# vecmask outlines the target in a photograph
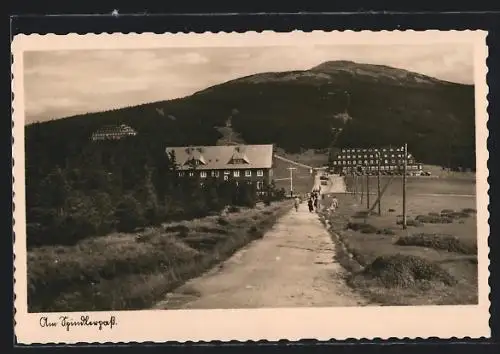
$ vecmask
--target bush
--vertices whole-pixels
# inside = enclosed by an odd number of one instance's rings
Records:
[[[472,208],[465,208],[461,210],[463,211],[461,212],[469,214],[473,214],[477,213],[476,209]]]
[[[388,209],[388,212],[395,212],[396,210],[392,208]]]
[[[407,219],[406,224],[408,226],[416,227],[420,227],[423,226],[423,223],[418,220],[412,219]],[[399,220],[395,223],[398,225],[402,225],[403,224],[403,220]]]
[[[413,235],[400,237],[396,242],[397,245],[404,246],[418,246],[436,249],[439,250],[445,250],[449,252],[453,252],[465,254],[477,254],[477,249],[475,246],[466,244],[456,237],[451,235],[443,234],[432,234],[421,233]]]
[[[470,216],[470,214],[469,213],[461,212],[454,212],[449,214],[448,213],[448,217],[455,219],[469,218]]]
[[[391,235],[395,235],[396,234],[395,231],[389,228],[383,228],[385,229],[381,229],[377,230],[377,234]]]
[[[454,210],[450,209],[444,209],[441,211],[441,215],[446,215],[454,212]]]
[[[447,285],[452,285],[456,284],[456,280],[448,273],[438,265],[423,258],[415,256],[396,254],[397,255],[382,256],[378,257],[353,279],[355,281],[357,276],[376,280],[386,287],[400,287],[405,288],[415,285],[416,281],[422,280],[433,281],[440,281]]]
[[[230,207],[229,205],[228,212],[231,213],[236,213],[240,211],[240,208],[237,206],[231,205]]]
[[[226,219],[222,217],[220,217],[217,219],[217,223],[221,225],[228,225],[229,223],[230,222]]]
[[[352,230],[355,231],[359,231],[362,233],[377,233],[378,229],[374,226],[370,224],[366,223],[353,223],[349,222],[347,225],[347,228]]]
[[[436,224],[440,223],[442,224],[451,223],[453,222],[452,218],[451,218],[447,216],[437,216],[423,215],[419,215],[414,219],[422,223],[431,223]]]
[[[121,232],[132,232],[138,227],[144,226],[145,221],[142,209],[140,204],[134,197],[130,195],[126,195],[118,206],[115,213],[115,217],[117,221],[117,230]]]

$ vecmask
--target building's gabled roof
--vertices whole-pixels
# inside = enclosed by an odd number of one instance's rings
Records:
[[[266,169],[272,167],[273,149],[273,145],[225,145],[223,146],[208,146],[186,147],[166,147],[166,153],[169,154],[173,152],[179,169],[192,169],[192,164],[188,162],[198,161],[196,169],[202,170],[221,169],[252,169],[257,168]]]

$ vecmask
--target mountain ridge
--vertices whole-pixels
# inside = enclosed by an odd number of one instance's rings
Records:
[[[221,83],[182,98],[141,104],[136,106],[74,116],[26,126],[29,145],[43,150],[43,143],[33,140],[33,131],[45,131],[42,135],[53,136],[51,144],[57,146],[61,151],[78,150],[78,144],[84,144],[91,132],[103,124],[123,123],[133,126],[139,133],[164,145],[200,144],[215,144],[222,136],[221,129],[231,117],[233,131],[246,143],[275,143],[279,147],[293,153],[306,149],[323,149],[330,146],[333,138],[332,129],[342,129],[337,141],[337,146],[376,146],[407,143],[418,159],[426,163],[445,165],[453,164],[475,168],[474,143],[474,89],[472,85],[452,83],[402,69],[370,64],[361,64],[349,61],[328,61],[306,70],[259,73]],[[350,119],[338,119],[342,114]]]

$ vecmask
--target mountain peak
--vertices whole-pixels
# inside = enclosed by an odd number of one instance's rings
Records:
[[[310,69],[313,72],[319,72],[327,74],[336,74],[342,72],[361,77],[370,77],[376,79],[383,79],[398,82],[411,82],[421,84],[427,84],[444,83],[443,81],[424,75],[406,70],[383,65],[358,63],[346,60],[338,60],[336,61],[327,61]]]

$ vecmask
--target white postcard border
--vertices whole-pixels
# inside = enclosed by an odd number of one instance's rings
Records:
[[[489,198],[488,194],[487,105],[486,60],[487,56],[486,31],[342,31],[328,32],[320,31],[279,33],[265,31],[240,33],[120,34],[16,35],[12,44],[13,63],[12,67],[13,115],[13,156],[14,222],[13,229],[15,233],[14,252],[15,335],[19,344],[44,343],[73,343],[197,341],[295,340],[306,339],[329,340],[388,338],[440,338],[489,337],[489,257],[488,238],[489,234],[488,213]],[[27,263],[25,219],[24,111],[23,52],[31,50],[64,50],[185,47],[276,46],[296,45],[413,44],[448,43],[467,42],[474,43],[476,124],[477,192],[479,304],[467,306],[400,306],[341,308],[304,308],[213,310],[166,310],[36,314],[27,312]],[[57,322],[60,316],[69,316],[77,321],[83,315],[95,320],[109,320],[113,315],[117,324],[112,328],[81,327],[68,330],[60,326],[44,328],[40,327],[40,318],[46,317]]]

